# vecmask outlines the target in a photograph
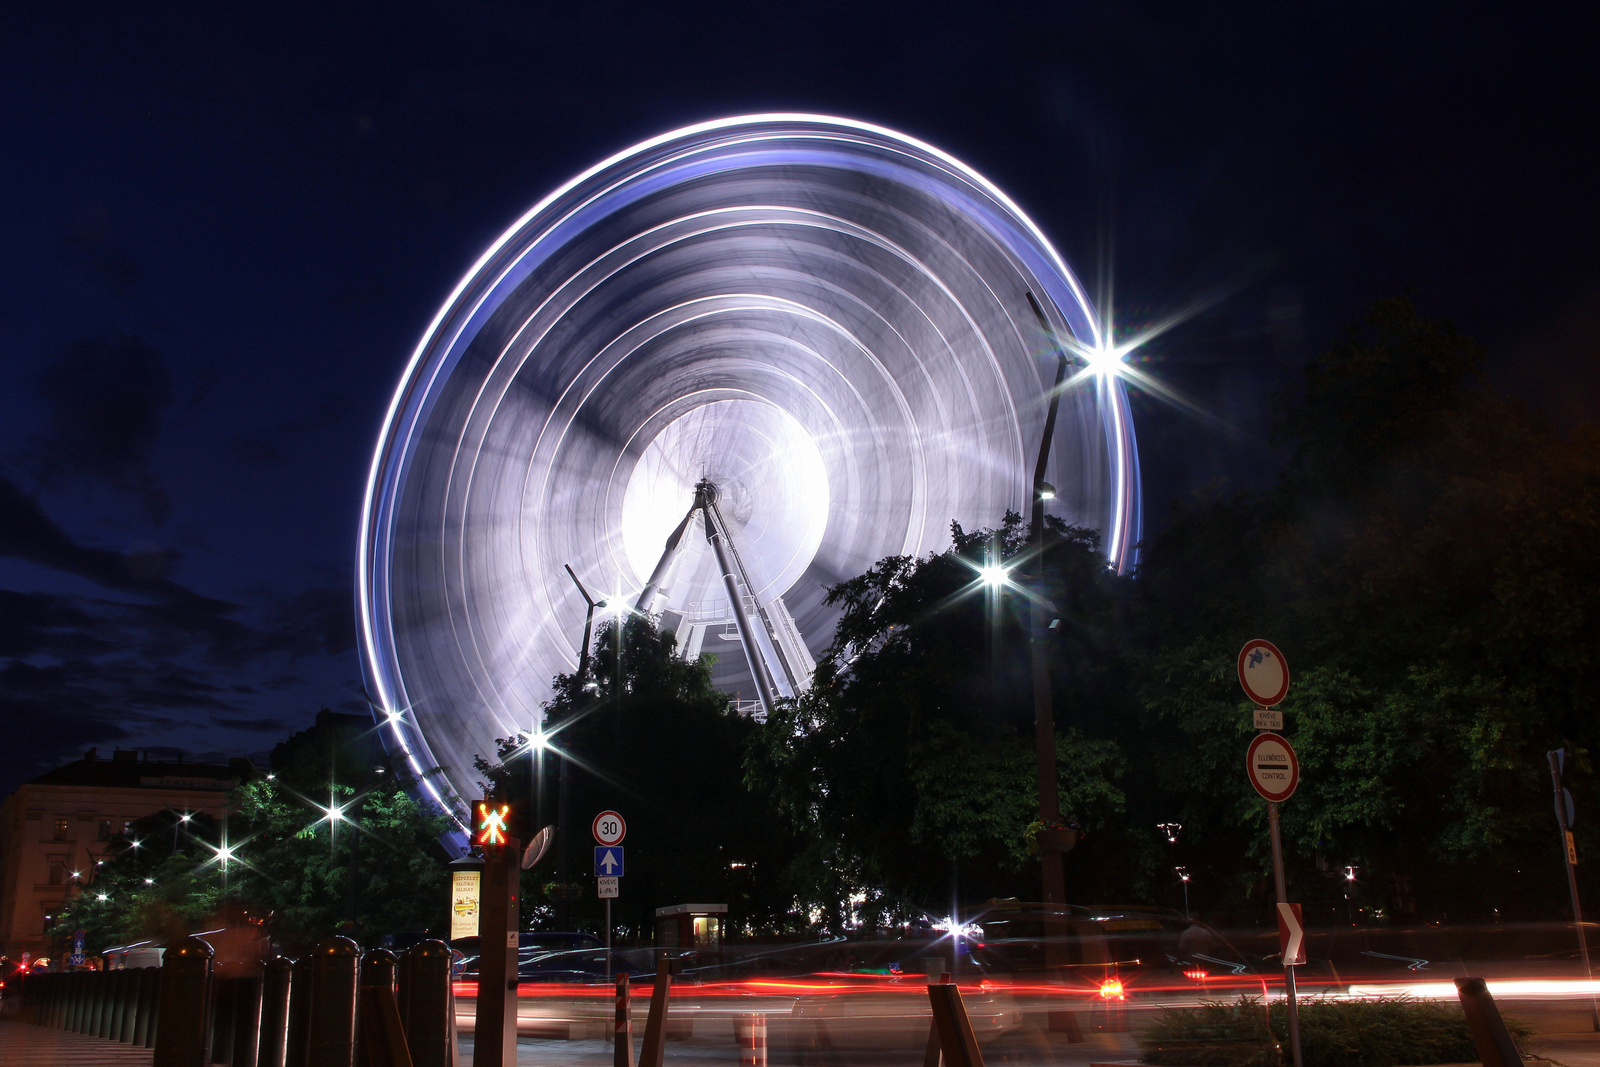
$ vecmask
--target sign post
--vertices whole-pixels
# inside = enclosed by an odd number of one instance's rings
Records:
[[[1248,697],[1257,704],[1254,726],[1261,731],[1247,748],[1247,772],[1253,788],[1267,801],[1276,900],[1285,975],[1286,1011],[1293,1067],[1303,1067],[1295,981],[1294,965],[1304,962],[1303,929],[1299,921],[1299,906],[1288,904],[1282,848],[1278,804],[1290,797],[1298,786],[1299,764],[1290,742],[1271,730],[1282,728],[1282,714],[1271,709],[1285,697],[1291,680],[1286,661],[1279,649],[1266,640],[1249,640],[1239,654],[1237,669],[1239,680]],[[1291,944],[1291,934],[1298,933],[1297,944]]]
[[[624,873],[624,853],[621,844],[626,834],[626,822],[620,814],[610,809],[596,815],[592,824],[592,834],[598,844],[595,850],[595,870],[598,897],[605,902],[606,979],[610,980],[612,972],[612,932],[611,901],[619,896],[620,878]]]
[[[1593,977],[1585,934],[1575,869],[1577,861],[1575,842],[1572,830],[1575,818],[1575,807],[1570,793],[1563,785],[1562,778],[1566,754],[1564,748],[1547,752],[1552,777],[1556,815],[1562,835],[1566,861],[1565,866],[1580,954],[1586,977],[1592,982]],[[1591,1020],[1593,1029],[1600,1033],[1600,1004],[1591,994]]]
[[[518,897],[521,851],[520,842],[510,836],[511,805],[487,799],[475,804],[474,841],[484,856],[481,887],[479,942],[479,979],[475,1010],[474,1063],[480,1067],[516,1067],[519,908]]]

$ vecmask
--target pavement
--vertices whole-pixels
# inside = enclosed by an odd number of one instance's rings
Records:
[[[0,1064],[4,1067],[20,1067],[25,1064],[55,1067],[150,1067],[153,1060],[153,1050],[126,1045],[76,1033],[9,1020],[0,1019]]]

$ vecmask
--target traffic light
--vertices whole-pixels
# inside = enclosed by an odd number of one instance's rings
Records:
[[[476,826],[474,840],[478,847],[484,849],[496,849],[505,847],[509,841],[509,822],[511,815],[511,805],[486,799],[476,803]]]

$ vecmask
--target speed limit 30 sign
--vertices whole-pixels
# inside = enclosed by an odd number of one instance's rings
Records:
[[[592,825],[592,831],[595,841],[602,846],[611,846],[620,844],[626,835],[626,825],[619,813],[607,809],[596,816]]]

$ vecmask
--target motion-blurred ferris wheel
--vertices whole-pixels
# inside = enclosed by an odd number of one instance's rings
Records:
[[[758,115],[711,122],[662,135],[601,162],[539,202],[484,253],[445,303],[409,361],[386,418],[367,484],[358,569],[360,640],[369,683],[390,747],[418,773],[443,766],[428,787],[453,812],[473,789],[472,757],[494,752],[494,739],[538,724],[555,675],[577,669],[590,600],[651,612],[676,633],[684,653],[719,652],[717,682],[763,703],[802,691],[834,628],[824,591],[891,554],[924,554],[948,547],[950,522],[994,526],[1008,509],[1026,512],[1059,338],[1082,352],[1101,348],[1099,324],[1076,279],[1037,227],[994,185],[944,152],[887,129],[819,115]],[[1051,513],[1101,532],[1111,566],[1128,567],[1139,532],[1138,459],[1122,381],[1083,363],[1065,390],[1050,463]],[[1028,304],[1037,293],[1049,331]]]

